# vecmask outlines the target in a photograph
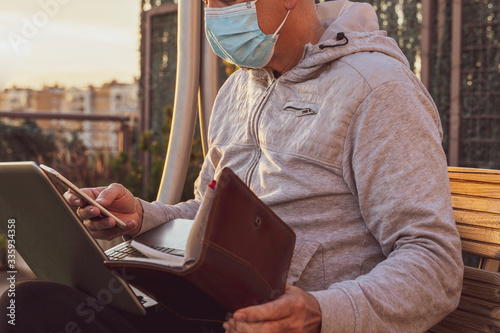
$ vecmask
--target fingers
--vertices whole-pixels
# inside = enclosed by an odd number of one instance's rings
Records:
[[[130,221],[124,221],[127,227],[123,228],[115,227],[115,223],[112,219],[108,218],[101,218],[103,219],[86,220],[84,223],[91,234],[94,238],[98,239],[111,240],[117,237],[123,236],[132,230],[137,227],[137,222],[132,220]]]
[[[277,299],[277,300],[260,305],[252,306],[236,311],[232,317],[227,319],[223,326],[227,333],[259,332],[286,332],[287,319],[293,314],[293,310],[286,303],[286,294]]]
[[[126,195],[128,191],[123,185],[114,183],[106,187],[101,187],[81,189],[86,194],[100,204],[104,206],[111,204],[114,201]],[[78,207],[83,207],[85,203],[80,197],[71,191],[64,192],[64,197],[68,202],[71,206]]]
[[[104,206],[106,206],[110,204],[114,201],[121,198],[128,194],[128,190],[122,185],[121,184],[113,183],[100,192],[95,201]]]
[[[113,228],[116,224],[114,220],[110,218],[106,217],[104,218],[95,218],[91,220],[85,220],[84,223],[86,227],[90,230],[95,231],[103,230]]]
[[[76,207],[82,207],[86,205],[86,202],[71,190],[69,190],[63,194],[64,197],[71,206]],[[88,196],[93,199],[97,199],[95,198],[99,196],[99,193],[105,189],[107,188],[105,187],[98,187],[94,188],[87,188],[79,189],[83,192]]]
[[[224,323],[223,326],[227,333],[263,333],[270,332],[274,333],[279,332],[293,333],[297,332],[304,333],[304,331],[300,330],[295,330],[291,327],[289,322],[286,320],[271,321],[251,322],[253,323],[237,321],[233,319],[231,319]]]
[[[64,197],[69,204],[74,207],[82,207],[86,204],[79,196],[72,192],[72,191],[69,190],[63,194]],[[86,189],[82,189],[86,194],[92,197],[90,190]]]
[[[78,216],[84,220],[84,224],[92,235],[96,238],[101,239],[112,239],[127,234],[133,236],[139,232],[142,224],[142,206],[137,198],[121,184],[114,183],[106,187],[101,187],[82,189],[82,191],[95,201],[94,205],[88,204],[77,195],[69,191],[64,194],[65,198],[71,206],[78,207],[77,212]],[[111,218],[102,216],[101,211],[97,206],[102,206],[126,224],[126,228],[117,227],[115,221]]]
[[[239,310],[234,313],[233,317],[227,320],[223,325],[227,332],[233,333],[240,332],[285,332],[289,333],[294,332],[319,332],[321,320],[321,313],[319,305],[313,296],[296,287],[287,285],[285,293],[276,300],[260,305],[247,307]]]
[[[99,215],[100,217],[100,211],[97,207],[89,205],[88,205],[84,207],[79,207],[79,209],[77,211],[78,214],[82,219],[86,220],[98,217]]]
[[[80,207],[84,206],[84,201],[76,195],[68,191],[69,192],[64,193],[64,197],[70,205],[71,206],[76,207]]]
[[[291,286],[287,285],[285,293],[280,297],[274,301],[259,305],[245,308],[237,311],[234,315],[235,320],[239,321],[256,322],[260,322],[264,320],[277,320],[289,317],[294,313],[295,307],[289,305],[297,303],[296,302],[301,300],[295,293],[298,288],[290,289]]]

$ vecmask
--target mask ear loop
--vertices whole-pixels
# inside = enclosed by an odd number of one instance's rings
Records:
[[[273,42],[277,36],[278,33],[281,29],[285,23],[290,13],[290,10],[288,10],[286,15],[280,26],[279,26],[273,35],[271,39]]]

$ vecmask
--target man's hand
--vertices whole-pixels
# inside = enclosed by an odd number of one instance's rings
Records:
[[[321,313],[318,302],[313,296],[294,286],[287,285],[285,294],[280,297],[276,300],[265,304],[244,308],[235,312],[232,318],[225,322],[223,326],[228,333],[259,332],[257,333],[274,332],[306,332],[315,333],[320,332],[321,322]]]
[[[110,212],[125,223],[127,227],[123,229],[115,225],[115,221],[111,218],[101,216],[98,208],[92,205],[88,205],[74,193],[68,191],[64,195],[69,204],[75,207],[79,207],[78,214],[84,220],[84,224],[95,238],[109,240],[126,234],[130,235],[134,235],[140,230],[142,222],[142,207],[138,199],[134,197],[132,193],[123,186],[119,184],[112,184],[107,187],[102,187],[82,189],[85,193]]]

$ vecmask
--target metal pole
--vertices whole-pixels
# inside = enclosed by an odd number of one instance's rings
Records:
[[[219,76],[217,56],[215,54],[212,50],[206,36],[204,28],[204,23],[202,23],[200,31],[201,37],[201,57],[199,103],[200,130],[201,134],[203,150],[204,155],[206,155],[208,151],[207,133],[208,133],[209,122],[213,106],[218,90],[218,86]]]
[[[141,110],[141,123],[140,127],[142,135],[151,129],[151,92],[152,88],[151,75],[152,62],[151,57],[152,49],[152,16],[147,11],[145,14],[145,26],[143,34],[143,38],[145,38],[145,43],[142,56],[144,62],[142,83],[143,85],[143,100]],[[141,151],[140,155],[143,162],[144,169],[142,189],[142,195],[146,195],[148,192],[151,164],[150,155],[148,151]]]
[[[121,122],[119,137],[119,152],[124,152],[128,154],[130,154],[129,147],[130,134],[130,130],[128,122]]]
[[[434,25],[433,25],[435,9],[436,4],[434,0],[422,0],[422,17],[423,19],[421,27],[421,57],[422,61],[421,70],[421,80],[428,90],[432,89],[431,88],[431,82],[430,78],[431,72],[431,67],[432,45],[435,39],[433,37],[435,33]]]
[[[449,166],[459,166],[460,130],[460,113],[461,109],[460,104],[461,76],[462,35],[462,0],[454,0],[452,4],[452,22],[451,51],[450,104],[449,149]]]
[[[178,46],[176,88],[173,119],[165,165],[157,200],[166,204],[174,204],[179,202],[186,177],[194,130],[196,117],[197,97],[199,82],[200,53],[201,3],[196,1],[178,1]]]

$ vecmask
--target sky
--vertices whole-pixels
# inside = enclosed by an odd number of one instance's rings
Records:
[[[0,0],[0,91],[13,86],[39,89],[44,85],[58,84],[63,86],[84,88],[91,84],[97,86],[115,79],[120,82],[129,83],[139,76],[140,0]]]

